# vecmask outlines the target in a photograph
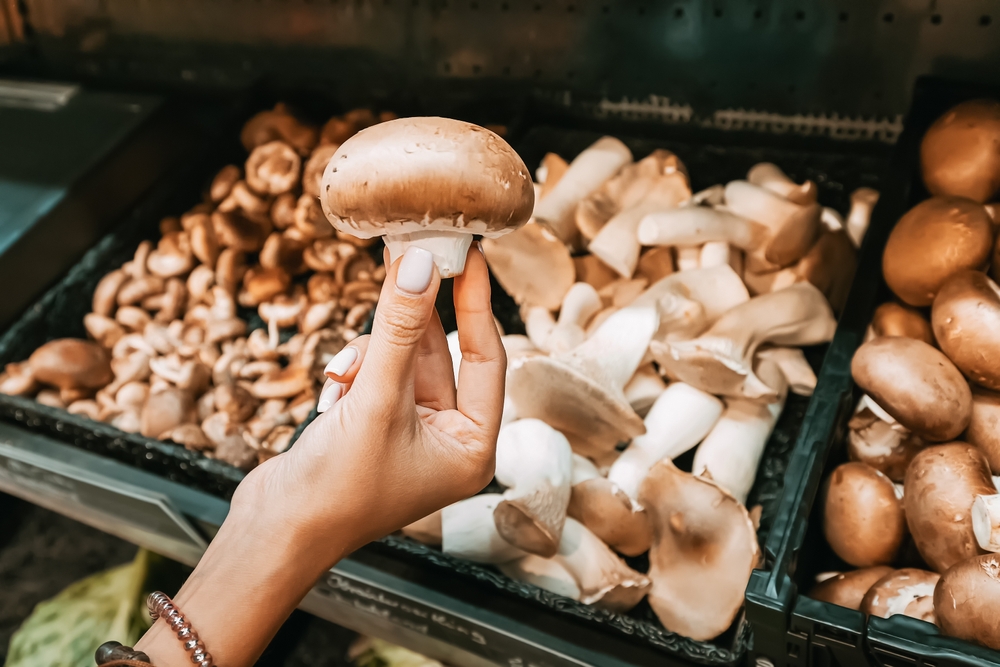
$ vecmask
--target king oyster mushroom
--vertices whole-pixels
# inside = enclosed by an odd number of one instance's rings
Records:
[[[583,524],[605,543],[626,556],[637,556],[648,551],[652,537],[648,514],[641,508],[611,480],[602,477],[594,464],[584,457],[574,454],[571,500],[566,513]]]

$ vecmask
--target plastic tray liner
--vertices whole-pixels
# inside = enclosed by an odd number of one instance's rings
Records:
[[[819,185],[821,203],[847,214],[850,191],[861,186],[876,186],[883,161],[880,151],[861,148],[856,144],[806,140],[747,133],[656,130],[650,138],[629,138],[619,127],[605,132],[622,138],[638,160],[659,147],[674,151],[687,166],[694,190],[744,177],[751,166],[764,160],[776,163],[795,180],[811,179]],[[0,364],[23,360],[46,341],[62,337],[86,337],[82,319],[90,309],[92,292],[100,278],[130,258],[141,240],[159,238],[158,223],[163,216],[179,214],[198,202],[215,172],[228,162],[216,159],[190,165],[183,173],[160,184],[115,230],[101,241],[0,338]],[[712,642],[699,642],[664,630],[646,601],[627,614],[610,613],[505,577],[494,568],[452,558],[435,549],[392,535],[371,547],[409,561],[452,571],[471,584],[500,589],[537,607],[581,621],[583,628],[598,630],[629,642],[642,644],[686,661],[709,665],[734,664],[743,658],[751,642],[750,628],[741,615],[728,631]],[[130,433],[19,397],[0,395],[0,418],[226,499],[230,498],[244,474],[232,466],[177,445]],[[747,506],[762,505],[759,537],[762,545],[774,523],[776,501],[782,492],[789,454],[804,420],[809,399],[792,394],[766,447]],[[532,170],[547,152],[554,152],[569,160],[602,135],[591,130],[536,124],[510,140]],[[506,333],[524,333],[516,304],[493,281],[493,307]],[[445,281],[437,303],[446,331],[455,328],[450,281]],[[810,363],[818,370],[827,346],[818,346],[805,350]],[[239,312],[252,329],[263,325],[253,310]],[[632,566],[644,572],[649,564],[644,557],[629,560]],[[681,467],[690,466],[690,455],[677,461]]]

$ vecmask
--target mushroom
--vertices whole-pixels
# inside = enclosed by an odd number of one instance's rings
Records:
[[[189,449],[200,451],[214,448],[215,446],[207,437],[198,424],[190,423],[184,423],[158,435],[160,439],[173,441]]]
[[[658,305],[661,313],[665,313],[663,299],[665,295],[672,294],[700,304],[705,327],[715,323],[723,314],[748,301],[750,297],[741,278],[727,265],[670,274],[651,285],[631,303],[634,307]],[[661,325],[655,337],[660,339],[669,332],[668,327],[670,321],[661,315]]]
[[[499,494],[480,494],[445,507],[441,512],[442,551],[449,555],[480,563],[496,564],[511,561],[524,556],[525,553],[503,538],[497,530],[493,515],[496,508],[505,499]]]
[[[147,269],[154,275],[166,279],[186,274],[196,265],[190,237],[187,231],[178,231],[166,235],[161,238],[155,250],[151,251],[147,260]]]
[[[856,248],[860,247],[869,225],[872,212],[880,196],[879,192],[871,188],[861,187],[851,192],[851,207],[844,227],[849,237]]]
[[[731,255],[732,249],[730,245],[723,241],[711,241],[704,244],[700,247],[699,262],[699,268],[708,268],[716,266],[731,265]]]
[[[719,419],[723,411],[723,404],[718,398],[682,382],[676,382],[669,385],[651,407],[645,419],[645,433],[636,437],[611,467],[607,478],[631,498],[638,499],[640,486],[648,471],[661,459],[673,459],[689,450],[703,440]]]
[[[234,294],[246,270],[244,252],[232,247],[223,249],[220,253],[216,264],[215,277],[216,284],[230,294]]]
[[[261,225],[244,216],[237,212],[225,212],[218,210],[212,214],[213,230],[220,245],[226,248],[246,252],[259,252],[271,230],[268,226]]]
[[[572,262],[575,268],[577,282],[586,282],[598,290],[620,279],[618,274],[595,256],[588,254],[572,258]],[[671,270],[662,275],[666,275],[673,272],[673,262],[671,248],[653,250],[667,250]],[[504,242],[521,233],[526,229],[530,228],[534,225],[530,223],[520,230],[504,238]],[[552,241],[564,249],[568,257],[569,252],[562,243],[550,236]],[[641,275],[643,259],[640,259],[638,271]],[[488,243],[484,243],[484,249],[488,248]],[[559,305],[555,305],[552,310],[557,309]],[[487,258],[489,262],[489,253],[487,249]],[[642,275],[648,279],[648,276]]]
[[[666,374],[714,394],[752,398],[772,397],[778,394],[764,383],[753,373],[752,363],[757,347],[767,342],[783,346],[799,346],[819,344],[830,340],[837,325],[826,298],[810,283],[799,283],[778,291],[758,296],[728,311],[697,339],[676,341],[654,341],[649,349]]]
[[[577,282],[567,291],[562,301],[558,321],[552,321],[551,316],[545,308],[540,307],[530,308],[525,323],[532,343],[541,350],[555,354],[567,352],[583,342],[586,337],[585,327],[587,323],[602,307],[601,297],[589,283]]]
[[[433,253],[442,278],[461,274],[474,233],[495,238],[522,226],[530,216],[535,199],[530,174],[516,152],[496,134],[472,124],[443,118],[409,118],[380,123],[358,133],[341,145],[324,173],[321,200],[324,213],[337,230],[363,239],[383,235],[393,262],[412,244]]]
[[[225,199],[229,194],[233,186],[241,177],[242,173],[239,167],[235,165],[225,165],[216,175],[213,180],[209,189],[209,197],[212,202],[218,203]]]
[[[698,206],[685,206],[669,210],[652,213],[644,216],[637,230],[638,239],[643,245],[680,246],[700,245],[704,243],[720,241],[743,250],[753,250],[763,245],[769,239],[770,231],[765,225],[745,219],[725,210]]]
[[[279,195],[290,191],[298,184],[301,165],[301,158],[289,145],[281,141],[274,141],[254,147],[245,164],[246,182],[255,191],[264,195]]]
[[[538,419],[521,419],[504,426],[500,431],[497,443],[496,480],[507,488],[493,513],[498,532],[506,540],[524,551],[546,557],[552,557],[557,551],[569,501],[572,469],[572,452],[568,440],[559,432]]]
[[[129,274],[123,270],[117,269],[106,274],[97,284],[92,299],[92,311],[96,314],[107,317],[113,316],[117,304],[117,295],[121,288],[130,278]]]
[[[601,476],[594,464],[583,457],[573,454],[573,467],[572,491],[567,514],[581,523],[605,543],[626,556],[637,556],[649,550],[652,534],[648,515],[639,507],[613,482]]]
[[[576,600],[580,600],[581,594],[580,588],[573,577],[559,561],[551,558],[544,558],[532,554],[528,554],[518,559],[497,565],[499,569],[507,576],[513,579],[525,582],[556,594]]]
[[[975,270],[963,270],[955,273],[942,284],[934,300],[931,313],[931,322],[935,338],[941,349],[966,377],[975,383],[992,390],[1000,390],[1000,342],[996,334],[1000,326],[1000,287],[985,274]]]
[[[782,267],[793,264],[807,253],[817,238],[822,227],[820,221],[821,207],[815,203],[804,205],[794,203],[768,190],[745,181],[736,180],[727,184],[725,188],[725,204],[730,213],[759,223],[769,229],[769,238],[763,246],[763,255],[766,260]]]
[[[312,385],[307,369],[299,366],[289,366],[279,371],[265,374],[254,382],[250,389],[251,394],[260,399],[285,398],[291,398],[309,389]]]
[[[279,295],[270,301],[259,304],[258,311],[260,316],[268,325],[269,340],[272,347],[277,347],[280,328],[294,326],[308,306],[308,299],[299,286],[293,294]]]
[[[675,246],[677,272],[682,272],[691,271],[700,268],[700,247],[695,245],[690,245],[686,246]]]
[[[965,439],[982,452],[986,457],[992,472],[1000,474],[1000,394],[995,393],[978,387],[972,387],[972,405],[971,418],[965,434]]]
[[[34,379],[41,383],[53,385],[61,389],[98,389],[112,381],[113,376],[108,353],[96,343],[77,339],[65,338],[51,341],[34,350],[28,361]]]
[[[866,593],[876,582],[894,571],[892,567],[886,566],[874,566],[837,574],[823,581],[812,588],[808,595],[812,599],[833,604],[855,610],[859,610]]]
[[[647,280],[650,285],[673,273],[675,269],[672,250],[668,247],[656,247],[645,250],[640,257],[636,269],[636,276]]]
[[[985,266],[993,250],[993,223],[982,206],[972,201],[957,197],[933,197],[916,205],[899,220],[889,236],[883,255],[883,274],[890,289],[904,302],[912,306],[927,306],[931,304],[942,285],[954,274],[964,269],[978,269]]]
[[[813,181],[808,180],[799,185],[786,175],[777,165],[765,162],[754,165],[747,174],[747,181],[770,191],[794,203],[803,205],[814,203],[817,198],[817,187]]]
[[[291,283],[291,278],[286,272],[279,268],[255,268],[248,269],[243,278],[243,289],[240,293],[240,304],[246,307],[257,306],[282,294],[288,289]]]
[[[792,393],[804,396],[811,396],[816,387],[817,381],[815,373],[807,360],[802,349],[790,347],[768,347],[758,351],[757,360],[767,360],[775,363]]]
[[[112,348],[117,341],[125,334],[124,330],[120,324],[111,318],[95,313],[89,313],[84,316],[84,326],[91,337],[101,346],[105,348]]]
[[[944,354],[924,342],[904,337],[885,337],[875,339],[861,345],[854,354],[851,365],[851,373],[856,383],[880,406],[903,426],[924,439],[937,442],[953,439],[963,432],[970,421],[972,405],[971,392],[967,381]]]
[[[137,304],[147,297],[154,295],[161,294],[164,288],[164,280],[158,276],[152,275],[145,275],[140,278],[134,278],[125,283],[119,290],[117,296],[117,302],[119,306],[125,306]]]
[[[756,369],[758,374],[763,376],[769,386],[778,387],[777,399],[767,403],[741,398],[727,398],[721,415],[696,450],[692,467],[693,474],[710,478],[744,505],[756,477],[758,467],[766,445],[784,406],[787,392],[786,383],[777,365],[764,359]]]
[[[318,140],[318,133],[315,127],[302,123],[289,112],[284,104],[278,103],[273,110],[259,112],[246,122],[241,132],[241,142],[248,152],[261,145],[276,140],[281,140],[291,145],[302,155],[308,154],[316,144]]]
[[[977,495],[972,506],[972,524],[975,537],[980,548],[990,552],[1000,552],[1000,495],[994,494],[992,495]]]
[[[885,618],[900,614],[936,624],[934,604],[935,588],[941,576],[936,573],[914,568],[904,568],[889,573],[874,583],[863,598],[860,609],[864,614]]]
[[[754,527],[746,508],[712,481],[680,471],[669,459],[663,459],[650,470],[640,489],[639,500],[649,513],[654,535],[649,557],[650,567],[648,575],[653,584],[647,600],[666,629],[698,641],[710,640],[721,634],[730,626],[743,605],[745,591],[752,570],[758,566],[761,556]]]
[[[914,457],[925,445],[924,441],[904,427],[881,408],[869,396],[864,395],[859,402],[854,415],[848,423],[848,455],[851,460],[866,464],[886,475],[894,482],[902,482],[907,468]]]
[[[987,554],[961,561],[943,573],[934,591],[934,607],[938,623],[945,634],[980,644],[1000,651],[1000,578],[1000,558],[995,554]]]
[[[846,233],[842,231],[833,232],[824,230],[817,241],[809,251],[795,266],[795,273],[798,279],[807,281],[815,286],[824,294],[835,311],[841,312],[846,304],[857,266],[857,253]]]
[[[180,425],[188,421],[192,413],[193,401],[190,393],[184,390],[173,388],[150,394],[141,412],[141,422],[140,431],[142,435],[152,438],[156,438]]]
[[[615,311],[586,341],[569,352],[551,357],[541,356],[523,357],[512,361],[508,370],[507,391],[520,417],[541,419],[566,435],[577,452],[597,458],[608,455],[618,442],[640,434],[645,430],[642,421],[630,407],[623,393],[623,388],[640,364],[657,325],[657,314],[653,308],[630,308]]]
[[[404,535],[424,544],[435,546],[441,546],[442,542],[442,511],[439,510],[400,529]]]
[[[838,556],[848,563],[857,567],[866,567],[891,563],[898,554],[906,532],[906,522],[902,505],[891,480],[880,472],[862,463],[851,462],[840,465],[832,472],[826,484],[823,503],[823,531],[829,545]]]
[[[99,421],[100,408],[96,401],[91,399],[80,399],[69,404],[66,409],[71,414],[83,416],[95,421]]]
[[[904,499],[906,519],[915,544],[921,556],[934,571],[943,572],[956,563],[982,553],[977,544],[972,521],[972,507],[977,495],[992,495],[997,494],[985,456],[972,446],[962,442],[927,447],[916,455],[907,470],[904,483]]]
[[[4,367],[4,371],[0,376],[0,393],[11,395],[27,395],[35,393],[38,389],[38,384],[30,366],[27,362],[22,363],[9,363]]]
[[[676,207],[690,198],[691,192],[683,164],[669,151],[659,150],[635,165],[639,170],[644,165],[649,165],[653,173],[644,179],[648,190],[641,200],[617,213],[601,229],[588,245],[588,250],[625,278],[632,278],[640,255],[640,239],[636,236],[640,224],[649,214]]]
[[[922,341],[930,345],[934,345],[934,336],[930,324],[917,309],[894,302],[887,302],[877,307],[871,322],[871,329],[875,336],[902,336]]]
[[[979,99],[964,102],[954,107],[937,119],[925,134],[921,143],[921,165],[924,182],[932,195],[949,195],[966,197],[980,203],[988,202],[1000,188],[1000,101]]]
[[[541,186],[541,196],[543,196],[552,190],[568,169],[568,164],[562,157],[557,154],[549,152],[544,155],[536,171],[536,180]]]
[[[651,407],[667,386],[654,365],[650,363],[640,367],[626,385],[623,390],[625,397],[634,411],[641,417],[645,417]]]
[[[580,590],[580,602],[615,612],[624,613],[636,606],[650,589],[650,580],[644,575],[633,570],[604,543],[581,523],[567,517],[557,555],[553,559],[567,570],[575,580]]]
[[[579,154],[570,164],[564,175],[552,189],[535,205],[534,216],[538,222],[545,225],[564,243],[572,246],[578,234],[576,223],[576,211],[578,204],[626,165],[632,162],[632,152],[618,139],[606,136],[600,139]]]

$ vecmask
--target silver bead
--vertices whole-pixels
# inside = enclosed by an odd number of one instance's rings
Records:
[[[196,636],[182,643],[186,651],[191,651],[196,649],[200,650],[204,650],[204,646],[202,642]]]
[[[197,633],[189,626],[186,626],[177,631],[177,635],[178,639],[182,640],[191,639],[197,639],[198,637]]]
[[[177,631],[187,623],[185,618],[181,616],[177,616],[175,617],[166,619],[172,630]]]
[[[211,660],[210,655],[208,658],[204,659],[197,663],[197,667],[215,667]]]
[[[210,666],[212,662],[212,658],[209,653],[203,651],[197,652],[192,656],[192,662],[197,665],[207,662]]]

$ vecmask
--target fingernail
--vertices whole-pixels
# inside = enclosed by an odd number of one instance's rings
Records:
[[[405,292],[412,294],[421,294],[428,288],[431,281],[434,263],[432,253],[419,247],[411,246],[406,251],[400,263],[396,279],[396,286]]]
[[[317,407],[317,413],[323,413],[329,410],[341,398],[343,391],[343,385],[334,381],[327,387],[323,389]]]
[[[476,242],[476,246],[481,254],[485,257],[485,251],[481,240],[477,240]]]
[[[324,372],[333,379],[337,378],[332,376],[343,376],[351,367],[358,358],[358,352],[356,348],[352,346],[344,347],[327,365]]]

